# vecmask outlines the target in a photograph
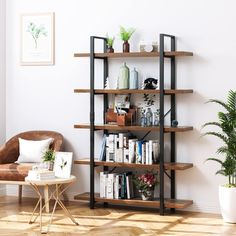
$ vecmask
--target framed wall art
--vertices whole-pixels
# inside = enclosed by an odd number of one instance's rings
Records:
[[[72,161],[72,157],[73,153],[71,152],[56,152],[56,154],[54,164],[54,168],[55,176],[61,178],[69,178],[71,174]]]
[[[22,14],[21,17],[21,65],[54,65],[54,23],[55,13],[36,13],[34,14]]]

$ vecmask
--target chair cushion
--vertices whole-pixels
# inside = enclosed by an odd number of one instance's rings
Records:
[[[0,167],[0,180],[18,181],[24,181],[26,176],[28,175],[28,171],[32,169],[33,163],[26,163],[22,164],[14,163],[10,163],[6,164],[1,164]]]
[[[51,138],[43,140],[36,140],[38,141],[32,140],[27,140],[20,138],[19,139],[19,153],[20,153],[17,163],[38,163],[42,162],[42,160],[44,153],[48,150],[50,145],[53,141],[53,138]]]

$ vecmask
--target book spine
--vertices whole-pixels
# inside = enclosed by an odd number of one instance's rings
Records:
[[[149,164],[153,164],[153,140],[149,140]]]
[[[144,159],[146,159],[145,163],[148,164],[149,164],[149,142],[146,142],[146,158]]]

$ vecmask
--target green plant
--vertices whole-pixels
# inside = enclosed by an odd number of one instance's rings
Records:
[[[216,174],[220,174],[228,177],[228,183],[224,186],[231,187],[236,187],[236,130],[236,91],[229,90],[227,99],[227,103],[216,99],[212,99],[208,101],[214,103],[218,104],[224,108],[226,112],[218,111],[218,122],[208,122],[203,125],[203,127],[210,126],[217,126],[220,130],[219,132],[215,131],[210,131],[205,133],[204,135],[211,135],[216,137],[223,141],[223,146],[219,147],[216,152],[218,154],[222,154],[224,155],[223,159],[215,158],[209,158],[205,161],[212,160],[217,162],[221,165],[221,169],[216,172]]]
[[[135,30],[134,28],[130,28],[126,30],[124,27],[120,26],[120,36],[121,40],[126,41],[128,41],[132,35],[135,31]]]
[[[35,50],[38,46],[38,40],[41,35],[45,36],[45,37],[47,36],[47,32],[44,26],[42,25],[41,25],[37,27],[35,23],[31,22],[30,22],[28,26],[27,31],[28,32],[30,33],[34,41],[35,45]]]
[[[114,44],[115,37],[110,37],[107,35],[106,41],[106,45],[109,47],[113,47],[113,42]]]
[[[49,149],[45,151],[43,157],[43,161],[46,162],[51,161],[49,162],[54,162],[55,158],[55,151],[51,149]]]
[[[153,190],[156,184],[158,183],[157,178],[157,174],[152,173],[151,171],[147,171],[146,173],[138,176],[134,176],[133,179],[133,181],[137,189],[141,192],[146,193],[148,191]]]

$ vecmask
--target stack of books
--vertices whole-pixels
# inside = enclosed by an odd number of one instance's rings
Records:
[[[29,170],[27,178],[29,180],[46,180],[55,179],[55,173],[54,171],[44,170]]]

